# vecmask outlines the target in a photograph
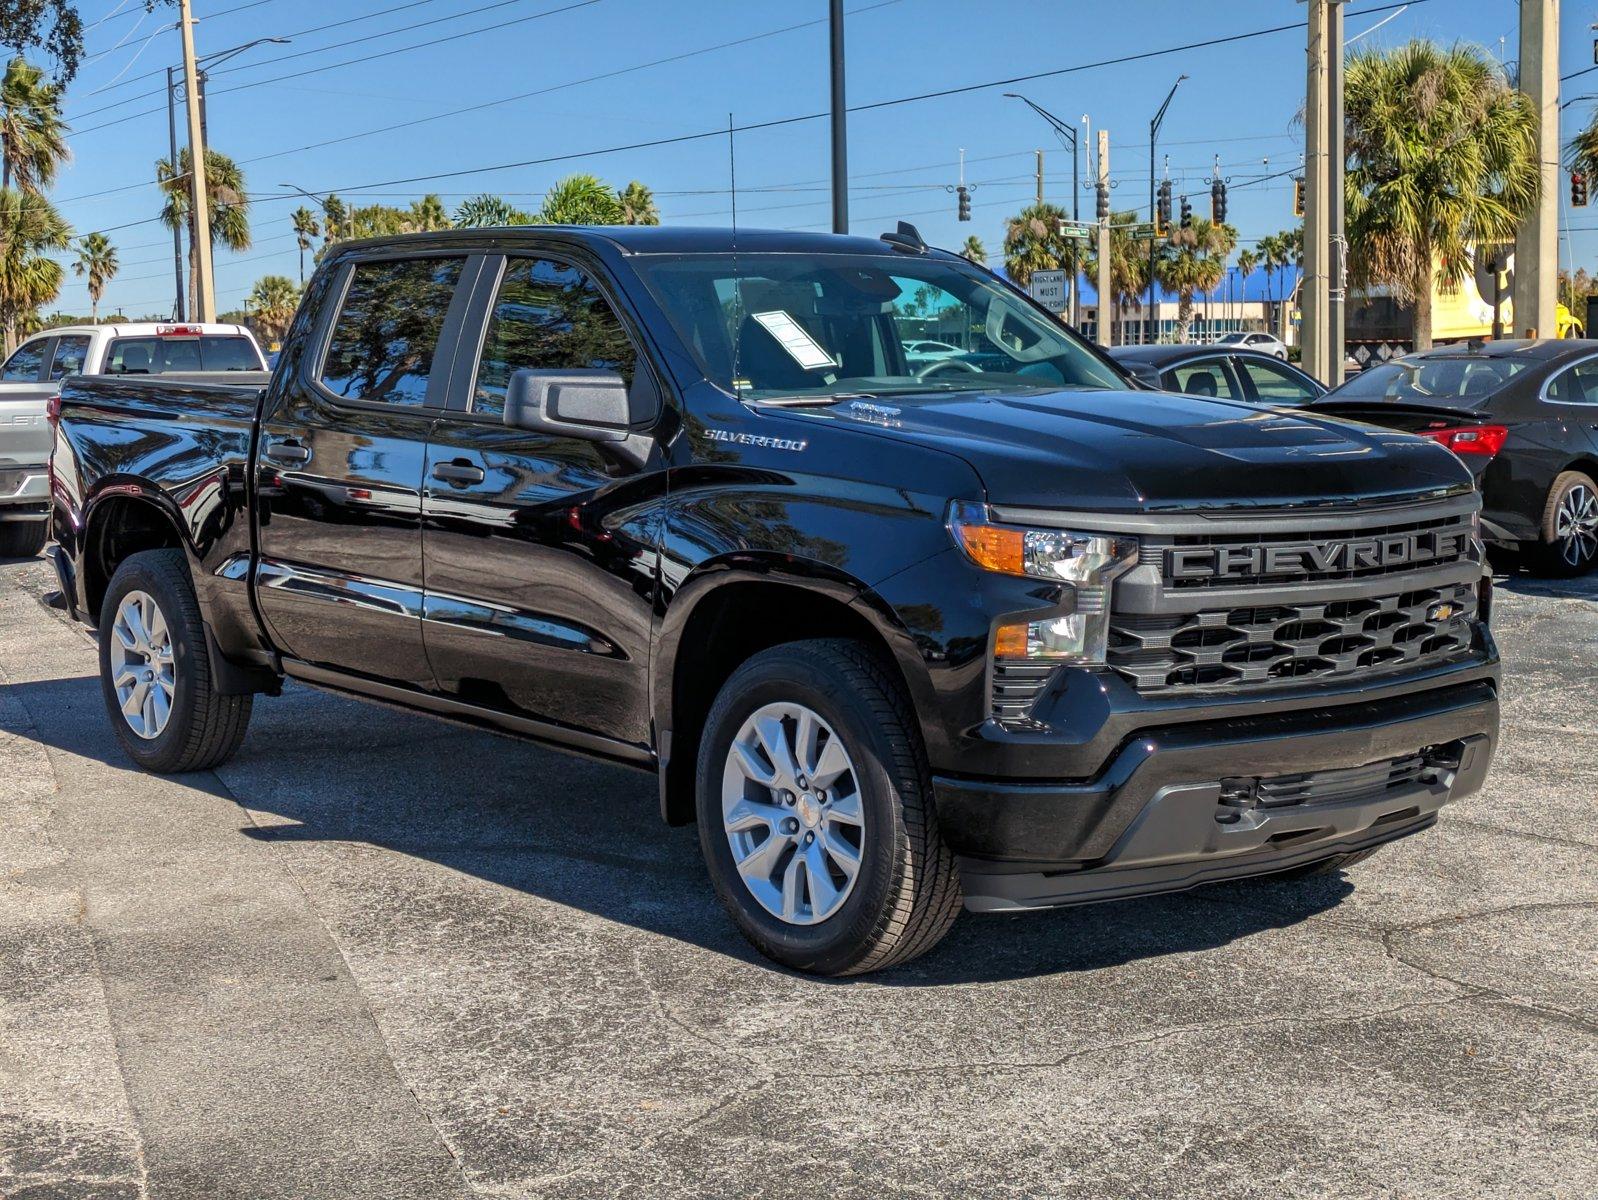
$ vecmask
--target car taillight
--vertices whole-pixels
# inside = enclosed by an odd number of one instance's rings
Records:
[[[1493,457],[1501,450],[1508,433],[1507,427],[1493,425],[1475,426],[1422,431],[1421,435],[1442,445],[1460,455],[1470,454]]]
[[[46,418],[52,428],[58,428],[61,414],[61,398],[58,394],[48,398],[46,405]]]

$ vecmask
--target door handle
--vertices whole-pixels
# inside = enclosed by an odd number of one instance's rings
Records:
[[[483,482],[485,478],[484,470],[463,460],[435,464],[431,473],[434,479],[454,485],[469,485]]]
[[[268,443],[263,452],[266,457],[278,462],[300,464],[308,462],[313,457],[310,449],[293,440],[287,440],[280,442]]]

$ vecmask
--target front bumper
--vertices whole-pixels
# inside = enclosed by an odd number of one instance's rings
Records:
[[[1478,681],[1374,701],[1149,729],[1126,741],[1094,779],[1056,783],[934,778],[941,831],[962,861],[968,906],[980,911],[1077,903],[1189,887],[1212,879],[1266,873],[1400,837],[1430,825],[1441,805],[1480,789],[1498,737],[1497,680]],[[1339,792],[1335,799],[1250,809],[1240,821],[1223,800],[1223,788],[1235,792],[1239,780],[1263,783],[1321,772],[1342,772],[1419,754],[1427,756],[1426,771],[1400,785]]]

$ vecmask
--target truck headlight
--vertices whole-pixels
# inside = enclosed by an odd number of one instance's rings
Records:
[[[1069,661],[1085,664],[1104,663],[1109,624],[1111,583],[1137,561],[1136,540],[1112,534],[1015,526],[996,522],[985,505],[958,501],[951,506],[948,525],[955,542],[974,563],[990,571],[1057,582],[1066,586],[1060,611],[1041,620],[1001,625],[996,634],[994,653],[997,658]]]

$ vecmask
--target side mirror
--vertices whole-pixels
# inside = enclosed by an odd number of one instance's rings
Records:
[[[600,442],[625,442],[638,424],[651,414],[635,412],[633,400],[622,377],[614,371],[590,369],[554,370],[520,369],[509,377],[502,419],[506,425],[531,431]]]

